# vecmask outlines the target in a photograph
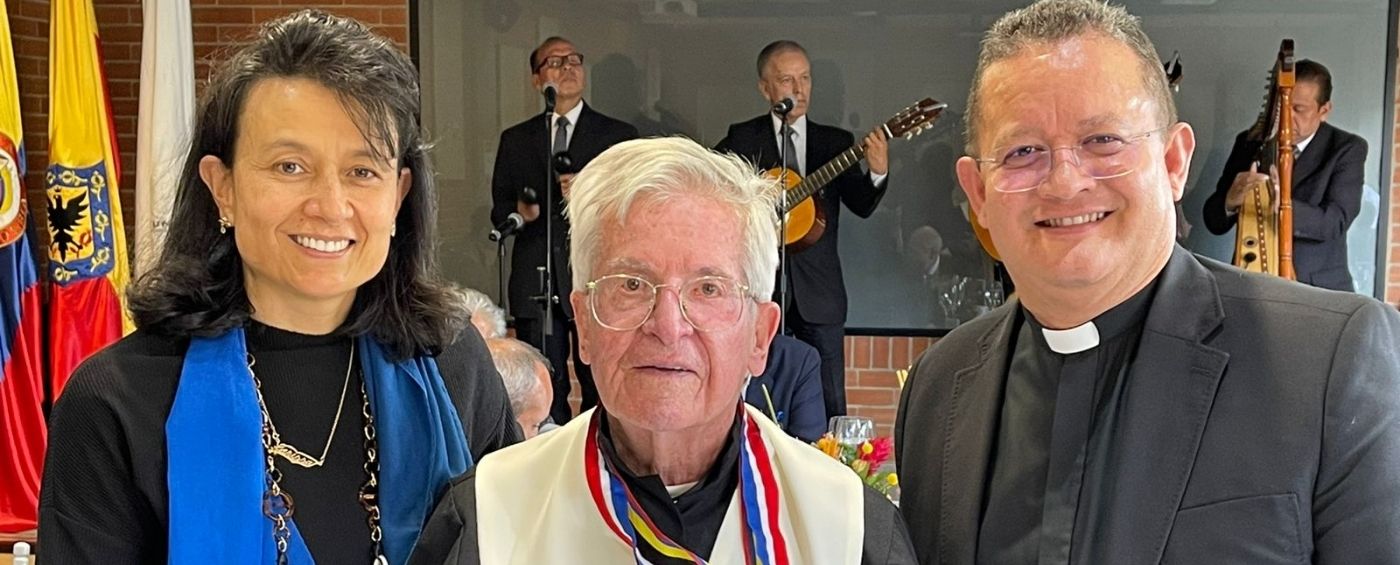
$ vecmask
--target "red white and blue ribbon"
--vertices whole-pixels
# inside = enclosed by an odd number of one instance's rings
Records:
[[[749,565],[789,565],[786,541],[781,530],[781,494],[765,441],[751,417],[740,405],[738,413],[740,420],[740,490],[743,544],[745,548],[745,563]],[[659,529],[641,507],[623,480],[612,469],[610,464],[600,450],[598,437],[602,412],[597,410],[590,421],[585,452],[586,481],[592,498],[602,518],[612,532],[630,548],[638,565],[652,565],[641,553],[640,544],[646,544],[659,553],[668,557],[697,564],[707,564],[703,558],[672,540]]]

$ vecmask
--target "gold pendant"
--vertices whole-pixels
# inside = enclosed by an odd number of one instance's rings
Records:
[[[270,452],[285,459],[292,464],[307,468],[312,468],[321,466],[324,462],[323,460],[318,460],[310,456],[290,445],[285,443],[279,443],[270,449]]]

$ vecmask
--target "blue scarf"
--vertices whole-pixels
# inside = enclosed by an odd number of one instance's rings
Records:
[[[265,456],[261,439],[261,416],[248,366],[244,332],[240,327],[213,338],[193,338],[188,349],[174,403],[166,423],[169,501],[169,564],[218,563],[241,564],[277,562],[272,523],[262,512],[266,488]],[[422,356],[398,362],[390,361],[383,347],[367,336],[360,336],[357,345],[376,429],[380,459],[379,494],[384,553],[392,564],[405,563],[434,504],[452,478],[466,471],[472,463],[463,427],[433,358]],[[289,562],[297,565],[314,563],[295,525],[290,523]]]

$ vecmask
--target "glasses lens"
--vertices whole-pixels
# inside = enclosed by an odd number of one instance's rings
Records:
[[[708,331],[724,328],[737,322],[742,312],[743,304],[742,292],[738,284],[731,280],[721,277],[701,277],[686,284],[681,291],[683,311],[690,322],[697,330]]]
[[[641,325],[649,314],[654,304],[655,290],[651,283],[637,277],[626,275],[612,275],[596,280],[590,296],[593,312],[602,325],[616,329],[632,329]]]

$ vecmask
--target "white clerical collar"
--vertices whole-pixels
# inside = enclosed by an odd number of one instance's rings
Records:
[[[1079,326],[1063,330],[1057,330],[1046,328],[1040,328],[1047,344],[1053,352],[1063,354],[1072,354],[1086,351],[1098,346],[1100,342],[1100,336],[1097,328],[1092,320]]]
[[[665,487],[668,492],[668,495],[673,499],[677,498],[694,488],[700,481],[693,481],[678,485],[666,485]]]

